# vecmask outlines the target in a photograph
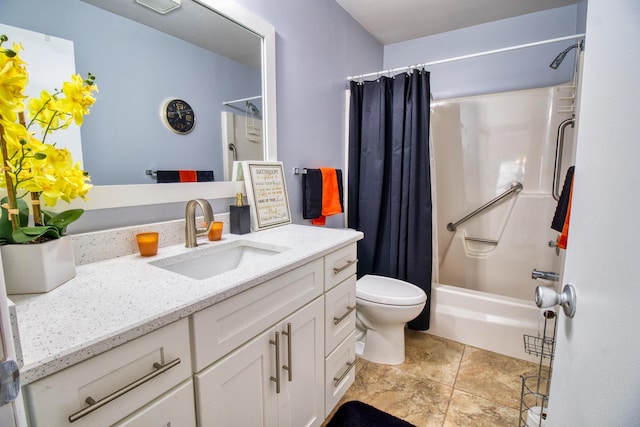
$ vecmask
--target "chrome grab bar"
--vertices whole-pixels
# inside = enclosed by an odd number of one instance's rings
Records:
[[[447,230],[455,233],[457,226],[461,224],[475,216],[493,205],[499,202],[513,193],[518,193],[523,189],[523,185],[519,182],[516,181],[511,184],[508,190],[503,193],[467,215],[461,219],[454,223],[449,223],[447,226]]]
[[[559,126],[557,136],[556,147],[555,162],[554,167],[553,182],[552,195],[555,200],[558,201],[560,197],[560,177],[559,175],[561,170],[562,160],[564,145],[564,138],[565,128],[570,125],[573,127],[575,122],[574,118],[570,118],[563,121]]]

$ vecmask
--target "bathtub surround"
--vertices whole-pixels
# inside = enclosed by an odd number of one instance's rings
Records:
[[[557,256],[554,248],[549,247],[549,241],[555,242],[558,234],[550,228],[556,203],[552,196],[557,132],[559,125],[572,115],[563,108],[571,87],[566,85],[448,99],[432,102],[432,138],[435,163],[434,185],[438,222],[436,226],[439,272],[438,283],[520,299],[532,302],[535,289],[539,282],[530,278],[533,269],[560,272],[563,255]],[[448,230],[445,225],[462,217],[505,191],[513,181],[521,182],[524,188],[516,196],[495,205],[458,226],[454,233]],[[558,168],[558,175],[564,177],[574,157],[573,129],[567,128],[562,165]]]
[[[427,295],[428,301],[421,314],[408,324],[411,329],[425,330],[429,328],[432,251],[432,209],[430,175],[429,126],[430,85],[428,72],[416,70],[409,75],[400,74],[392,78],[383,77],[376,81],[350,82],[351,92],[349,134],[349,163],[348,226],[364,232],[365,237],[358,245],[359,258],[358,277],[373,274],[405,280],[422,288]]]

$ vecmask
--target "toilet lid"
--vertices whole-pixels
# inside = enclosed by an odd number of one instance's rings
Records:
[[[427,298],[425,292],[420,288],[407,282],[400,280],[381,276],[369,275],[364,275],[361,279],[357,280],[356,293],[357,298],[380,304],[397,305],[416,305],[424,303]]]

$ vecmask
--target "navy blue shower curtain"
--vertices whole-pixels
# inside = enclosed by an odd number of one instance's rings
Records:
[[[348,226],[364,232],[364,239],[358,243],[358,278],[370,273],[405,280],[425,290],[428,298],[424,311],[407,326],[413,330],[425,330],[429,328],[431,280],[432,272],[432,212],[429,143],[430,95],[429,72],[416,70],[412,73],[360,83],[352,81],[350,85],[351,92],[349,136]]]

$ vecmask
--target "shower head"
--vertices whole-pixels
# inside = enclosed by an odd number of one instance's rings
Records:
[[[554,69],[557,69],[562,62],[566,56],[568,52],[569,52],[573,49],[577,48],[581,45],[577,43],[569,47],[562,52],[558,55],[556,57],[549,66]]]

